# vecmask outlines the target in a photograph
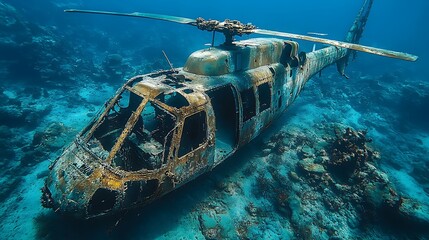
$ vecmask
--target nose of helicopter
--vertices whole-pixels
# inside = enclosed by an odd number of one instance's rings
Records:
[[[66,215],[71,215],[80,218],[89,218],[93,215],[104,214],[112,210],[116,197],[115,192],[100,188],[100,183],[96,180],[92,179],[94,172],[99,171],[95,164],[97,160],[89,153],[76,143],[72,143],[64,152],[51,167],[50,173],[46,179],[45,184],[42,188],[42,194],[41,201],[43,206],[47,208],[52,208],[55,212],[59,212]],[[102,192],[107,191],[107,193]]]
[[[87,205],[83,202],[84,197],[84,193],[73,188],[73,184],[79,181],[78,179],[65,183],[62,179],[69,176],[65,171],[60,173],[61,176],[53,171],[52,170],[45,182],[45,184],[42,188],[42,195],[41,199],[42,205],[46,208],[52,208],[55,212],[59,212],[63,214],[69,215],[73,215],[77,217],[85,217],[86,213],[85,207],[83,207]]]

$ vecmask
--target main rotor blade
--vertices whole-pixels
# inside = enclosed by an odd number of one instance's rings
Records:
[[[410,61],[416,61],[418,57],[410,54],[377,48],[351,43],[334,40],[325,39],[316,37],[302,35],[268,30],[260,29],[254,29],[249,32],[266,35],[276,36],[309,41],[322,43],[344,48],[360,51],[382,56]],[[72,9],[66,9],[65,12],[80,13],[109,15],[122,16],[143,18],[159,20],[197,26],[197,20],[193,19],[159,14],[145,13],[136,12],[132,13],[111,12],[105,11],[84,10]]]
[[[194,19],[179,17],[166,15],[147,13],[133,12],[135,13],[125,13],[115,12],[101,11],[87,10],[71,9],[67,9],[63,12],[80,13],[97,14],[108,15],[123,16],[132,17],[145,18],[159,20],[178,23],[183,24],[188,24],[192,25],[196,23],[196,20]]]
[[[335,46],[354,50],[368,53],[387,57],[400,59],[408,61],[415,61],[419,58],[417,56],[406,53],[399,52],[383,49],[366,46],[358,44],[351,43],[334,40],[325,39],[316,37],[302,35],[268,30],[260,29],[254,29],[253,32],[258,34],[276,36],[309,41],[314,42],[323,43]]]

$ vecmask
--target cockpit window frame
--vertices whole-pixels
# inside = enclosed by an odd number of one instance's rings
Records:
[[[160,168],[150,169],[143,168],[135,171],[122,169],[114,169],[121,171],[138,174],[144,172],[156,172],[166,167],[169,163],[168,158],[165,154],[173,154],[171,149],[165,150],[167,138],[170,136],[172,143],[167,147],[172,148],[173,146],[173,140],[177,131],[178,125],[179,127],[177,115],[169,109],[166,104],[155,99],[151,99],[145,96],[140,92],[129,86],[123,86],[111,100],[110,100],[102,114],[92,123],[97,125],[97,127],[91,126],[91,128],[97,129],[104,120],[99,118],[106,118],[115,107],[123,95],[126,90],[142,98],[141,101],[137,102],[137,108],[131,110],[132,112],[128,118],[120,135],[116,140],[113,147],[108,152],[109,155],[104,159],[97,156],[96,159],[104,165],[112,167],[113,160],[120,150],[128,137],[130,136],[138,121],[132,116],[140,116],[149,102],[154,105],[158,106],[163,111],[170,115],[174,121],[172,128],[165,136],[162,143],[163,149],[161,160],[162,162]],[[91,132],[87,131],[87,136],[81,134],[81,137],[85,136],[85,139],[81,138],[81,143],[88,143],[93,136],[95,131]],[[91,149],[87,147],[84,147],[91,153],[93,153]]]
[[[94,118],[91,121],[89,125],[80,132],[78,136],[82,139],[84,143],[88,143],[95,131],[103,121],[110,111],[116,104],[120,99],[120,98],[125,90],[128,90],[144,98],[144,96],[135,91],[131,90],[133,85],[144,78],[141,74],[130,79],[117,91],[113,97],[109,99],[99,111],[99,114],[96,114]]]
[[[143,98],[141,102],[137,108],[135,112],[134,110],[126,123],[124,129],[121,134],[116,141],[109,154],[105,161],[107,164],[111,165],[113,159],[121,148],[125,140],[129,135],[137,122],[140,115],[142,111],[146,105],[149,101],[149,99],[147,98]]]

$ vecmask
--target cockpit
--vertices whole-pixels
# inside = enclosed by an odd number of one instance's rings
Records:
[[[118,99],[98,125],[87,143],[88,149],[100,159],[109,163],[112,167],[126,171],[153,170],[158,169],[166,162],[172,139],[174,129],[176,125],[176,119],[174,115],[154,101],[150,101],[139,95],[129,90],[125,89],[120,95]]]

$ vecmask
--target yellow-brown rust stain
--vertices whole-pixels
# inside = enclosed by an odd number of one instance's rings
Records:
[[[122,179],[113,174],[108,172],[101,169],[96,169],[86,180],[81,182],[77,185],[76,184],[76,188],[80,189],[84,189],[91,185],[94,185],[94,183],[99,182],[103,186],[108,188],[112,190],[118,190],[122,189],[123,183]]]
[[[118,190],[122,189],[123,184],[121,179],[116,178],[112,176],[106,175],[104,177],[103,175],[102,181],[103,185],[107,186],[111,189],[114,190]]]

